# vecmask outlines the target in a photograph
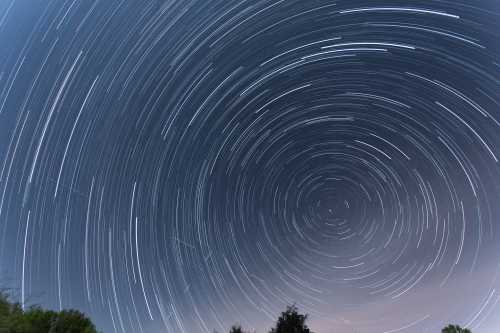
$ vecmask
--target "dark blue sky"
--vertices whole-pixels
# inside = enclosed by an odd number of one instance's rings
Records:
[[[310,326],[316,333],[435,332],[451,321],[484,333],[498,332],[500,242],[500,6],[492,1],[234,1],[230,0],[110,1],[5,1],[0,2],[0,275],[2,284],[18,289],[16,296],[23,305],[38,303],[54,309],[74,307],[88,313],[103,332],[224,332],[235,322],[264,333],[287,304],[296,303],[300,310],[310,314]]]

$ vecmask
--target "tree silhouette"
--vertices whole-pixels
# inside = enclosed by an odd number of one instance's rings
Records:
[[[442,329],[442,333],[470,333],[472,332],[468,329],[461,328],[460,326],[456,325],[448,325],[448,326]]]
[[[244,333],[244,332],[241,327],[240,325],[233,325],[230,330],[230,333]]]
[[[96,328],[89,318],[82,313],[76,310],[65,310],[58,312],[43,309],[37,306],[33,306],[28,309],[24,310],[19,303],[15,303],[10,301],[7,293],[0,291],[0,332],[19,333],[97,333]]]
[[[63,310],[57,314],[56,319],[52,323],[50,333],[95,333],[96,331],[95,327],[90,320],[82,313],[76,310]]]
[[[282,312],[276,323],[276,327],[271,329],[270,333],[312,333],[304,322],[307,320],[308,314],[299,314],[296,305],[288,306],[287,307],[286,311]]]

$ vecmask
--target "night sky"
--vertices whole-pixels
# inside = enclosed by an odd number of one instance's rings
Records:
[[[445,324],[456,323],[481,333],[499,333],[500,323],[500,5],[499,1],[326,0],[192,0],[122,1],[2,0],[0,8],[0,285],[15,288],[15,299],[26,307],[36,303],[52,309],[76,308],[87,313],[104,333],[224,332],[237,321],[248,329],[266,332],[286,305],[294,303],[310,316],[309,326],[317,333],[438,332]]]

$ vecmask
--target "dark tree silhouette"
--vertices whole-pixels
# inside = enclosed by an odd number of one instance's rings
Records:
[[[244,333],[244,332],[241,327],[240,325],[233,325],[230,330],[230,333]]]
[[[52,323],[52,325],[50,333],[95,333],[96,331],[95,327],[91,321],[82,313],[76,310],[63,310],[57,314],[56,319]]]
[[[89,318],[82,313],[76,310],[65,310],[58,312],[43,309],[37,306],[33,306],[24,311],[19,303],[15,303],[10,301],[7,293],[0,291],[0,332],[19,333],[97,333],[96,328]]]
[[[299,314],[296,306],[292,305],[287,307],[286,311],[282,312],[276,323],[276,327],[271,329],[270,333],[314,333],[305,325],[308,315],[306,314]]]
[[[461,328],[460,326],[456,325],[448,325],[448,326],[442,329],[442,333],[470,333],[472,332],[468,329]]]

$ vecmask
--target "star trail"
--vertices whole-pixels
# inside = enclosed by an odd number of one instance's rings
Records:
[[[300,310],[310,314],[310,326],[316,333],[437,332],[448,323],[457,323],[476,332],[497,333],[500,326],[500,4],[494,1],[338,0],[165,0],[145,1],[8,0],[0,2],[0,274],[2,286],[16,288],[16,299],[25,307],[35,303],[54,309],[76,308],[86,312],[103,332],[225,332],[237,321],[248,329],[266,332],[287,304],[296,303]]]

